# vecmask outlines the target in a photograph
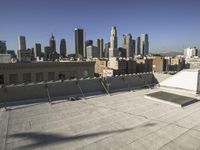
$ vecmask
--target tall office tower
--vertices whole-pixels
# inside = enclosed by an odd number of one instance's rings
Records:
[[[123,35],[122,47],[125,49],[126,49],[126,57],[129,58],[131,57],[132,58],[134,54],[134,49],[135,51],[134,46],[132,36],[130,33],[128,34]]]
[[[52,50],[52,52],[55,52],[56,50],[56,43],[55,38],[52,32],[50,39],[49,44]]]
[[[137,55],[140,55],[141,54],[140,41],[141,38],[139,37],[137,37]]]
[[[84,49],[83,46],[84,48],[84,44],[83,40],[84,42],[83,35],[83,29],[75,28],[75,47],[76,57],[78,58],[82,58],[84,54]]]
[[[97,51],[98,51],[100,57],[100,39],[97,39],[96,42]]]
[[[97,48],[99,53],[99,57],[101,58],[105,55],[103,54],[104,40],[102,39],[97,39],[96,42]]]
[[[102,39],[100,39],[100,58],[104,57],[104,51],[103,53],[104,49],[104,40]]]
[[[136,54],[136,40],[133,39],[132,41],[133,45],[133,58]]]
[[[117,30],[115,26],[113,26],[111,30],[110,44],[109,53],[109,58],[114,57],[119,57],[119,53],[117,47]]]
[[[19,50],[26,50],[26,41],[25,36],[19,36],[18,38],[18,42]]]
[[[50,60],[50,55],[52,52],[52,51],[51,47],[47,46],[45,47],[44,48],[44,59],[47,60],[45,61]]]
[[[108,43],[105,43],[104,53],[104,57],[108,58],[109,56],[109,54],[110,42],[106,42]]]
[[[99,52],[97,47],[95,46],[88,46],[87,49],[87,53],[86,58],[90,59],[91,58],[99,58]]]
[[[60,44],[60,55],[64,57],[66,56],[67,52],[66,44],[66,40],[65,39],[61,39]]]
[[[41,48],[41,44],[39,43],[35,43],[33,49],[34,58],[36,59],[37,57],[41,58],[42,56]]]
[[[149,47],[148,34],[141,34],[140,47],[143,55],[148,55],[149,53]]]
[[[117,30],[115,26],[113,26],[111,30],[110,44],[110,48],[114,48],[112,49],[117,48]]]
[[[6,41],[0,41],[0,54],[6,54],[7,50],[6,43]]]
[[[85,42],[85,53],[84,57],[87,57],[87,47],[89,46],[93,46],[93,40],[88,40],[86,41]]]

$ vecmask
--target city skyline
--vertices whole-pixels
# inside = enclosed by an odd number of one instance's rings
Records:
[[[118,45],[122,45],[121,41],[123,34],[130,33],[132,34],[134,40],[143,33],[148,33],[150,39],[150,52],[182,51],[186,47],[191,46],[191,47],[195,46],[200,47],[199,42],[200,36],[198,16],[199,12],[198,6],[199,2],[196,0],[189,1],[181,0],[174,2],[170,0],[168,1],[162,1],[154,0],[150,2],[146,0],[139,2],[128,0],[121,2],[117,2],[113,0],[107,1],[92,1],[87,0],[83,1],[78,0],[66,2],[62,0],[56,1],[48,1],[48,3],[35,0],[36,1],[29,1],[29,4],[23,0],[16,1],[10,0],[3,0],[0,7],[0,11],[2,15],[3,24],[1,24],[0,33],[0,40],[4,40],[7,41],[7,50],[12,49],[17,50],[18,45],[17,42],[18,35],[24,35],[26,38],[27,47],[30,48],[36,43],[41,43],[43,48],[48,45],[50,34],[54,33],[58,52],[59,47],[58,47],[60,39],[65,38],[66,40],[68,52],[73,53],[75,52],[74,41],[74,28],[78,27],[83,28],[86,33],[86,40],[95,40],[98,38],[103,38],[105,42],[109,42],[110,34],[110,26],[116,26],[118,30]],[[176,4],[180,4],[178,8]],[[37,9],[39,11],[33,11]]]

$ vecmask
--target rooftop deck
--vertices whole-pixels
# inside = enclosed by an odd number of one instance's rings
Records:
[[[52,105],[47,102],[25,104],[15,105],[8,107],[9,111],[0,111],[0,149],[4,150],[21,149],[53,150],[58,149],[58,150],[65,149],[69,150],[78,149],[90,150],[103,149],[107,150],[108,149],[132,150],[133,149],[144,150],[148,149],[155,150],[159,149],[163,150],[188,149],[186,150],[200,149],[200,102],[192,104],[183,108],[174,107],[174,106],[143,98],[145,94],[157,91],[160,89],[145,89],[132,92],[126,92],[113,94],[112,96],[104,95],[89,98],[85,100],[71,101],[61,100],[63,101],[55,101]]]

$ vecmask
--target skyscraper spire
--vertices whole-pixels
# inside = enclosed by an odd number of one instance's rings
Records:
[[[55,38],[52,32],[51,34],[51,38],[49,39],[54,40],[55,40]]]
[[[110,48],[117,48],[117,31],[116,26],[113,26],[111,30],[110,44]]]
[[[54,52],[56,51],[56,43],[55,38],[52,32],[51,35],[50,39],[49,44],[53,53]]]
[[[117,30],[115,26],[113,26],[111,30],[110,44],[109,53],[109,58],[114,57],[118,57],[119,55],[118,49],[117,46]]]

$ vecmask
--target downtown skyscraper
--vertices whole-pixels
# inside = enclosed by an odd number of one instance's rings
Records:
[[[26,50],[26,41],[25,36],[19,36],[18,38],[18,42],[19,50]]]
[[[56,51],[56,43],[55,38],[52,32],[49,42],[49,44],[53,53],[54,52]]]
[[[125,34],[123,35],[122,46],[125,50],[126,48],[126,57],[129,58],[134,56],[135,52],[135,42],[132,38],[132,36],[129,32],[129,34]]]
[[[143,55],[148,55],[149,53],[149,45],[148,34],[141,34],[140,45],[141,51]]]
[[[63,57],[65,57],[67,53],[66,40],[65,39],[61,39],[60,44],[60,55]]]
[[[35,60],[37,57],[41,58],[42,56],[41,48],[41,44],[39,43],[35,43],[33,49],[33,53]]]
[[[141,54],[141,50],[140,45],[141,47],[140,43],[141,39],[140,37],[137,37],[137,45],[136,43],[137,47],[136,45],[137,55],[140,55]]]
[[[0,54],[6,54],[7,50],[6,43],[6,41],[0,41]]]
[[[118,42],[117,44],[117,30],[115,26],[113,26],[111,30],[110,43],[109,54],[109,58],[114,57],[119,57],[119,54],[117,46]]]
[[[102,39],[97,39],[96,42],[97,47],[99,54],[100,59],[101,58],[104,57],[104,51],[103,53],[104,47],[104,40]]]
[[[84,54],[84,36],[83,38],[84,34],[84,33],[83,29],[77,28],[75,28],[75,47],[76,57],[79,58],[83,58]]]
[[[114,48],[113,49],[117,48],[117,43],[118,45],[117,38],[117,30],[115,26],[113,26],[111,30],[110,44],[110,48]]]

